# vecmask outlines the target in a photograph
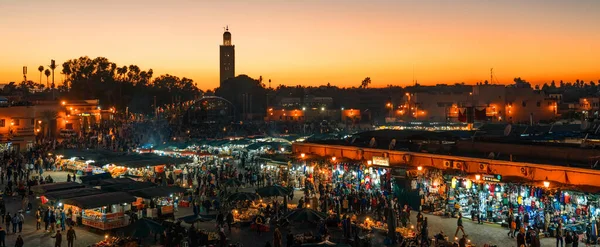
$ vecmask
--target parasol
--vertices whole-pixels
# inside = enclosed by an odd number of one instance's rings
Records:
[[[238,187],[242,185],[242,182],[240,180],[233,178],[234,179],[229,179],[224,182],[224,185],[232,187],[233,186],[234,186]]]
[[[270,186],[267,186],[256,190],[259,195],[263,197],[267,197],[280,196],[284,197],[289,195],[291,191],[288,189],[279,185],[274,185]]]
[[[247,201],[245,200],[253,201],[259,199],[260,197],[259,195],[255,193],[243,192],[236,192],[227,197],[227,199],[226,200],[230,202],[237,201]]]
[[[190,215],[188,216],[187,216],[179,218],[179,220],[181,220],[186,223],[191,224],[198,222],[207,222],[212,220],[213,219],[203,217],[199,215]]]
[[[287,215],[285,217],[288,221],[293,222],[303,222],[307,221],[312,222],[316,222],[324,219],[328,216],[325,214],[312,209],[306,208],[302,208],[300,209],[296,209],[292,211]]]

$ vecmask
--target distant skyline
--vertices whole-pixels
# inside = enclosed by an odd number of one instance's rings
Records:
[[[48,66],[53,58],[60,65],[67,60],[82,56],[105,57],[121,66],[134,64],[145,70],[152,68],[155,76],[169,74],[193,79],[203,91],[219,85],[219,46],[222,42],[223,27],[229,26],[236,49],[236,73],[272,80],[272,84],[315,86],[329,84],[342,87],[358,87],[365,76],[372,79],[371,87],[384,87],[390,84],[401,86],[411,85],[414,79],[424,85],[464,82],[470,84],[489,79],[492,67],[499,83],[510,84],[515,76],[537,84],[551,81],[600,80],[600,1],[592,0],[570,1],[538,0],[524,1],[451,1],[333,0],[329,1],[303,0],[294,1],[274,0],[185,1],[131,0],[82,1],[78,0],[0,0],[0,83],[22,82],[22,66],[28,66],[28,79],[38,82],[39,78],[38,65]],[[58,67],[55,81],[63,81]]]

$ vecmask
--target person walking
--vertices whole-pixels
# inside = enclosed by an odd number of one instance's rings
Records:
[[[76,234],[72,226],[70,226],[68,231],[67,232],[67,247],[73,247],[74,245],[74,240],[76,240]]]
[[[52,238],[55,238],[55,247],[61,247],[62,243],[62,235],[59,229],[56,233],[54,237],[53,235]]]
[[[462,218],[462,214],[460,212],[458,215],[457,224],[457,228],[455,234],[455,238],[456,238],[459,231],[459,230],[462,231],[463,235],[467,235],[466,234],[464,230]]]
[[[7,234],[6,230],[1,227],[0,228],[0,247],[6,247],[5,238],[6,240],[6,234]]]
[[[15,247],[23,247],[24,245],[24,241],[22,237],[20,236],[22,235],[18,235],[17,239],[15,243]]]

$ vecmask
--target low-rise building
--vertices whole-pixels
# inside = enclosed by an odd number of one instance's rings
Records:
[[[102,121],[112,119],[115,112],[114,108],[102,110],[99,106],[98,100],[86,100],[68,101],[41,101],[25,104],[13,103],[0,107],[0,151],[11,150],[25,151],[32,147],[36,141],[36,137],[64,137],[81,134],[90,131],[94,125],[98,124]]]

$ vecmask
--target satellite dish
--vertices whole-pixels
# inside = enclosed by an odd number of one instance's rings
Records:
[[[513,125],[509,124],[505,127],[504,133],[504,137],[505,136],[511,135],[510,134],[512,130],[512,126]]]
[[[371,139],[369,143],[369,147],[373,148],[374,147],[378,144],[377,143],[374,137],[372,138]]]
[[[395,147],[396,143],[396,139],[392,139],[389,145],[389,150],[393,150]]]

